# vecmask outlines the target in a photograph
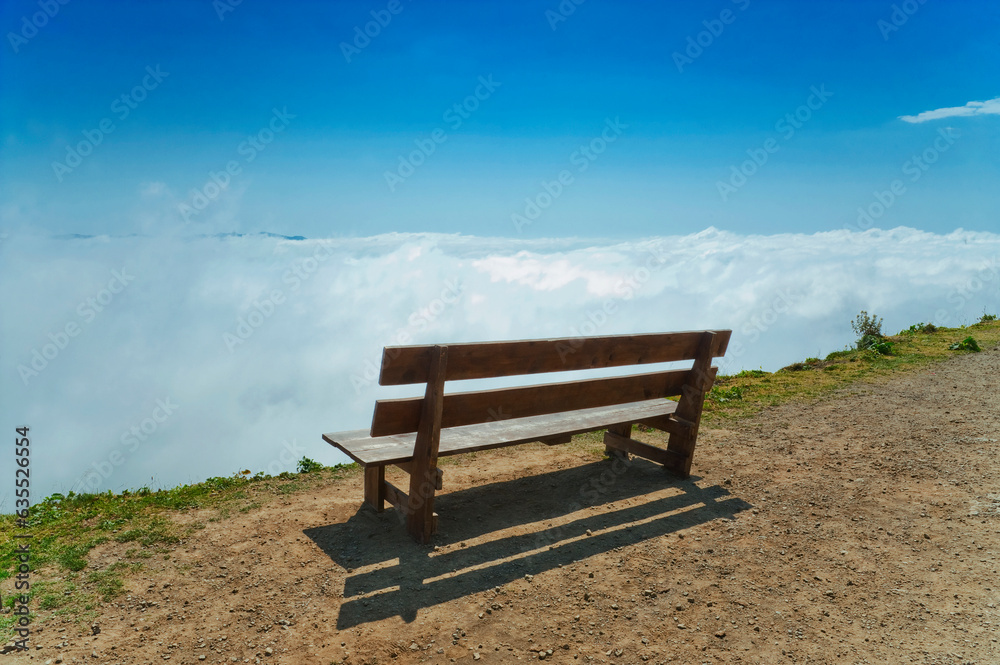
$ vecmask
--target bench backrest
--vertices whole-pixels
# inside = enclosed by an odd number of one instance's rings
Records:
[[[380,385],[399,385],[437,382],[436,394],[442,395],[439,427],[452,427],[682,395],[685,389],[714,379],[716,368],[710,367],[712,358],[724,356],[731,334],[729,330],[665,333],[458,344],[385,347],[379,381]],[[623,376],[448,394],[443,394],[444,381],[490,378],[679,361],[694,360],[692,368]],[[380,400],[376,402],[371,431],[373,437],[414,432],[420,427],[425,397]]]

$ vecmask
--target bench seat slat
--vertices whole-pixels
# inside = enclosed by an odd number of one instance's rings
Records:
[[[630,403],[682,394],[683,386],[693,380],[691,370],[670,370],[661,372],[459,393],[445,394],[442,427],[449,428],[508,418],[518,419],[545,414],[563,413],[568,409],[593,408],[609,405]],[[371,430],[373,438],[415,431],[421,419],[422,397],[377,400]],[[714,379],[714,367],[711,372]]]
[[[678,403],[663,399],[653,399],[639,402],[571,411],[447,428],[441,430],[438,456],[445,456],[531,442],[560,435],[577,434],[605,428],[616,424],[654,420],[673,413]],[[416,433],[401,434],[372,438],[367,429],[341,432],[324,434],[323,439],[340,449],[361,465],[381,465],[409,461],[412,457]]]

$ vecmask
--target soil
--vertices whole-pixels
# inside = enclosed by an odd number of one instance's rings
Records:
[[[31,653],[0,656],[0,662],[67,663],[503,663],[541,659],[562,663],[1000,663],[1000,455],[1000,352],[995,347],[873,384],[857,385],[811,403],[790,404],[722,428],[702,428],[691,479],[679,481],[643,459],[626,464],[603,460],[593,438],[562,446],[535,445],[472,455],[444,466],[445,491],[436,500],[441,529],[432,546],[417,545],[406,536],[395,513],[360,509],[361,480],[358,475],[209,524],[127,582],[127,594],[104,606],[93,630],[52,616],[36,624]],[[97,566],[120,554],[110,549],[90,554]]]

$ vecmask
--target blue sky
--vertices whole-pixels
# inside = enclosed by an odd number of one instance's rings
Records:
[[[1000,175],[999,9],[993,2],[791,2],[754,0],[664,3],[558,2],[240,2],[185,1],[118,3],[5,1],[0,16],[5,36],[0,63],[0,230],[7,233],[144,235],[263,231],[312,237],[360,237],[395,231],[518,237],[639,237],[693,233],[710,226],[740,233],[812,232],[859,227],[859,207],[877,214],[865,225],[947,232],[956,228],[996,231],[1000,202],[995,185]],[[935,163],[915,167],[911,160],[926,153]],[[67,171],[80,144],[87,155]]]

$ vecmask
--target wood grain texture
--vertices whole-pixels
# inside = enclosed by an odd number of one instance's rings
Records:
[[[421,407],[417,428],[410,474],[407,530],[418,542],[425,543],[429,541],[434,529],[433,511],[436,480],[436,471],[444,401],[444,385],[449,353],[446,346],[434,346],[431,353],[430,370],[424,398],[418,401]]]
[[[624,424],[609,426],[606,433],[605,442],[608,434],[616,435],[617,437],[626,439],[630,438],[633,425],[629,423]],[[624,458],[628,456],[627,452],[611,446],[605,445],[605,453],[610,456],[612,455]]]
[[[676,402],[663,399],[654,399],[631,404],[607,406],[525,418],[499,421],[442,429],[439,443],[439,457],[539,441],[548,438],[590,432],[625,423],[654,422],[673,413],[677,406]],[[355,461],[364,465],[393,464],[412,460],[416,434],[412,433],[373,438],[366,429],[323,434],[323,439],[349,455]]]
[[[369,466],[364,469],[364,502],[379,512],[383,512],[385,499],[384,486],[384,465]]]
[[[449,358],[446,381],[602,368],[686,360],[696,358],[704,331],[510,341],[448,344]],[[423,383],[428,379],[432,345],[384,347],[379,385],[399,385]],[[731,336],[731,330],[717,330],[711,354],[715,357],[724,356]]]
[[[435,489],[440,490],[443,488],[443,471],[439,468],[434,469],[435,477]],[[393,464],[397,467],[409,474],[412,473],[412,464],[409,462],[400,462]]]
[[[441,424],[445,428],[569,411],[681,395],[685,385],[693,381],[692,370],[669,370],[661,372],[606,378],[451,394],[445,396]],[[415,431],[420,423],[423,401],[421,397],[377,401],[370,434],[373,438]],[[714,378],[716,368],[710,368],[710,374]]]
[[[684,386],[675,415],[680,421],[691,422],[692,426],[680,431],[670,432],[667,449],[676,454],[676,459],[671,469],[684,478],[689,477],[705,398],[713,383],[716,374],[710,367],[712,356],[711,349],[715,346],[714,333],[708,330],[702,336],[694,363],[691,370],[691,379]]]

